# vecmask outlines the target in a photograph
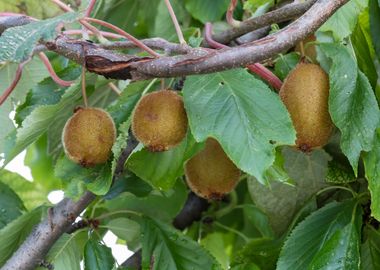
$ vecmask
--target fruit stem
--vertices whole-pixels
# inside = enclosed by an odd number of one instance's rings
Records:
[[[143,91],[141,95],[144,96],[154,84],[158,79],[156,78],[152,80],[146,87]]]
[[[268,69],[266,67],[259,63],[255,63],[247,66],[248,69],[259,76],[269,84],[275,89],[278,91],[280,90],[282,85],[282,81],[274,74]],[[212,39],[212,24],[208,22],[208,23],[205,24],[205,39],[206,41],[211,47],[216,48],[229,48],[229,46],[220,43]]]
[[[109,82],[108,84],[112,91],[113,91],[118,95],[120,96],[122,92],[121,91],[113,82]]]
[[[109,23],[98,19],[88,17],[84,17],[82,20],[91,22],[96,23],[103,26],[115,31],[116,32],[121,35],[125,37],[131,41],[138,47],[155,57],[160,57],[160,55],[153,50],[151,49],[136,38],[115,25]]]
[[[90,2],[85,12],[85,17],[89,17],[95,5],[96,1],[97,0],[90,0]]]
[[[226,13],[226,17],[227,23],[233,27],[239,27],[241,22],[233,18],[233,13],[235,9],[237,4],[237,0],[231,0],[228,8]]]
[[[83,64],[82,69],[82,81],[81,85],[82,95],[85,107],[87,108],[88,106],[88,101],[86,91],[86,79],[85,75],[86,71],[85,64]]]
[[[169,12],[170,16],[172,20],[178,37],[180,44],[187,44],[185,40],[181,29],[174,11],[170,2],[170,0],[165,0],[165,3]]]
[[[67,87],[71,85],[75,81],[67,81],[63,80],[60,78],[58,76],[55,72],[48,58],[45,53],[41,52],[38,54],[48,71],[51,77],[55,82],[61,86]]]

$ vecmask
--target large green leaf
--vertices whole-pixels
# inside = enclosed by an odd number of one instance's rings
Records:
[[[237,69],[213,74],[191,76],[187,78],[183,91],[185,106],[187,112],[192,133],[197,141],[204,141],[208,137],[215,137],[221,144],[225,152],[240,169],[256,177],[259,181],[264,182],[264,173],[273,163],[275,159],[275,147],[284,144],[294,144],[295,138],[295,132],[287,110],[276,94],[272,92],[265,84],[242,69]]]
[[[16,192],[16,193],[21,199],[26,208],[29,210],[33,209],[42,204],[47,202],[47,196],[51,190],[47,188],[39,183],[34,183],[30,182],[17,173],[11,172],[4,169],[0,171],[0,181],[6,184]]]
[[[188,191],[183,183],[178,180],[173,189],[167,192],[160,192],[156,190],[152,191],[148,196],[144,197],[138,197],[130,193],[124,193],[113,199],[109,200],[104,203],[104,207],[110,212],[124,211],[128,212],[130,210],[145,214],[145,215],[170,223],[179,212],[182,208],[185,202]],[[159,209],[165,209],[165,211],[157,210]]]
[[[203,144],[196,143],[189,131],[188,136],[176,147],[164,152],[150,152],[140,144],[135,152],[130,157],[128,160],[127,165],[129,169],[142,179],[146,181],[155,187],[167,190],[173,187],[177,178],[183,175],[183,165],[185,161],[193,156],[197,151],[201,149]]]
[[[95,239],[90,238],[86,244],[84,252],[84,256],[85,270],[112,270],[115,262],[112,254],[111,249],[95,240]]]
[[[9,28],[0,36],[0,53],[0,61],[19,62],[25,61],[29,57],[31,56],[35,46],[41,39],[46,40],[54,39],[58,33],[56,30],[58,24],[71,22],[78,18],[79,13],[74,12],[70,12],[59,16],[45,20],[33,22],[26,25]]]
[[[5,227],[0,230],[0,266],[2,266],[6,261],[15,251],[18,247],[22,243],[32,230],[35,224],[39,222],[41,218],[41,214],[47,209],[44,207],[40,207],[36,209],[21,216],[14,220]]]
[[[275,178],[268,187],[262,185],[253,178],[248,178],[248,189],[253,201],[260,208],[268,215],[271,226],[278,235],[286,231],[293,217],[311,196],[325,186],[324,180],[327,170],[327,164],[330,157],[322,150],[315,150],[311,153],[306,154],[300,151],[286,147],[282,150],[285,161],[285,168],[289,176],[293,180],[294,186],[285,183],[277,182]]]
[[[181,269],[181,270],[204,269],[211,269],[215,270],[222,269],[218,262],[207,251],[194,241],[186,236],[177,231],[170,226],[159,221],[147,217],[143,217],[141,222],[142,238],[142,270]]]
[[[136,241],[140,236],[140,226],[137,222],[127,218],[118,218],[110,220],[107,224],[108,225],[100,226],[110,230],[119,238],[127,241],[127,243],[130,242]]]
[[[185,0],[185,4],[186,8],[191,14],[195,18],[202,22],[202,23],[211,22],[217,21],[222,19],[222,15],[227,11],[229,0],[220,0],[216,1],[212,0]]]
[[[57,15],[57,12],[61,12],[60,11],[59,7],[51,1],[44,2],[43,6],[39,1],[31,0],[2,0],[0,3],[0,11],[3,11],[19,13],[24,13],[37,18],[41,19]]]
[[[22,211],[25,210],[23,203],[15,192],[5,184],[2,181],[1,176],[1,172],[0,174],[0,229],[13,220],[22,214]]]
[[[353,270],[358,269],[359,253],[358,247],[359,243],[358,231],[360,230],[357,223],[360,217],[360,211],[355,211],[358,203],[354,200],[350,200],[343,202],[332,202],[313,213],[304,220],[293,230],[283,246],[277,265],[277,270],[329,269],[330,265],[339,265],[335,269],[340,269]],[[345,264],[352,261],[352,264]]]
[[[376,135],[374,141],[374,145],[372,150],[368,153],[364,153],[363,158],[365,167],[365,171],[366,177],[368,181],[368,188],[371,194],[371,215],[375,217],[376,219],[380,221],[380,130],[377,130]]]
[[[378,125],[380,113],[375,95],[367,78],[358,68],[356,62],[349,52],[347,48],[341,45],[327,44],[323,44],[319,46],[327,56],[332,59],[332,65],[329,72],[330,82],[329,110],[334,123],[340,130],[342,134],[340,143],[343,153],[347,156],[356,175],[358,161],[362,151],[371,151],[376,127]]]
[[[365,74],[368,78],[370,82],[373,89],[376,89],[378,76],[374,62],[375,57],[375,53],[373,47],[370,35],[369,16],[368,9],[366,9],[359,17],[357,25],[351,37],[359,67]]]
[[[47,255],[46,260],[54,265],[54,270],[68,270],[66,269],[75,270],[80,270],[81,257],[82,252],[79,248],[78,244],[76,243],[76,239],[79,235],[77,232],[72,234],[63,234],[58,240],[52,247]]]
[[[375,270],[380,269],[380,235],[379,231],[369,226],[366,226],[363,231],[367,238],[364,242],[361,247],[361,269],[364,270]]]
[[[353,31],[357,23],[358,17],[362,10],[366,7],[368,2],[360,0],[352,0],[339,9],[334,15],[325,22],[319,30],[325,32],[332,31],[333,35],[336,40],[342,40],[346,37],[350,35]]]
[[[376,0],[369,0],[369,4],[370,24],[370,30],[373,42],[374,47],[376,51],[378,57],[380,60],[380,3]]]
[[[39,138],[42,134],[46,132],[49,128],[57,119],[61,117],[66,116],[66,120],[73,110],[76,105],[76,101],[81,97],[80,87],[78,83],[76,83],[69,87],[59,102],[53,105],[48,105],[40,106],[34,110],[27,117],[23,122],[22,127],[17,130],[17,134],[16,139],[13,146],[7,154],[6,152],[6,161],[9,161],[23,150],[29,145]]]

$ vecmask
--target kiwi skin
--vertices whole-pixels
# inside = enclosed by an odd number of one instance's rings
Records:
[[[179,144],[186,136],[188,125],[188,121],[182,97],[172,90],[162,90],[150,93],[142,97],[134,109],[132,120],[132,131],[135,137],[148,148],[151,152],[158,152],[165,151]]]
[[[191,190],[199,196],[211,200],[218,200],[222,199],[224,195],[232,191],[238,182],[240,177],[240,171],[228,157],[217,140],[208,137],[205,144],[205,148],[198,153],[186,162],[185,167],[185,174],[187,183]]]
[[[105,111],[99,108],[83,108],[79,107],[75,111],[73,116],[66,122],[62,136],[62,140],[65,152],[68,158],[84,167],[89,167],[105,163],[108,159],[111,153],[111,149],[116,139],[116,131],[114,122],[110,115]]]
[[[280,90],[279,94],[290,115],[297,134],[296,146],[302,151],[307,152],[315,148],[324,146],[328,141],[334,128],[328,109],[329,83],[329,79],[327,74],[319,65],[304,63],[301,62],[291,71],[285,80]]]

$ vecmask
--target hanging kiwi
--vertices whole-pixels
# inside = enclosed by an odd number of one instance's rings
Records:
[[[208,138],[205,144],[205,148],[186,162],[185,167],[185,174],[187,183],[191,190],[199,196],[208,199],[221,199],[226,194],[233,190],[239,180],[240,175],[240,171],[228,157],[216,139]]]
[[[73,117],[69,118],[65,125],[62,136],[62,140],[65,152],[68,158],[77,163],[85,167],[89,167],[104,163],[107,161],[111,153],[111,149],[116,139],[116,131],[114,122],[110,115],[105,111],[99,108],[81,108],[81,107],[75,110]]]
[[[188,125],[187,117],[182,97],[175,91],[169,90],[162,90],[150,93],[142,97],[135,108],[132,119],[132,129],[134,136],[150,150],[150,151],[155,152],[165,151],[177,145],[185,138]]]
[[[327,143],[333,130],[333,124],[330,117],[328,109],[329,83],[329,79],[327,73],[317,64],[299,63],[289,74],[285,80],[279,92],[280,96],[290,115],[297,134],[296,144],[299,149],[306,152],[314,148],[321,147]]]

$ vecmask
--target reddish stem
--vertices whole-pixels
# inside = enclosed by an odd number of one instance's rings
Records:
[[[68,12],[73,12],[74,10],[72,8],[61,1],[59,0],[50,0],[54,3],[60,7],[63,11]]]
[[[30,61],[28,59],[27,61],[20,63],[16,71],[15,77],[11,84],[10,85],[4,92],[0,97],[0,106],[3,104],[13,91],[17,85],[21,77],[24,65],[28,62]]]
[[[158,57],[160,57],[160,55],[153,50],[148,47],[140,41],[131,35],[120,28],[114,25],[104,21],[98,19],[86,17],[82,19],[83,20],[96,23],[100,25],[101,25],[113,30],[131,41],[138,47],[147,52],[153,56]]]
[[[171,18],[175,27],[176,32],[179,40],[181,44],[186,44],[186,42],[185,40],[181,29],[174,11],[170,2],[170,0],[165,0],[165,3],[169,12]]]
[[[99,31],[102,36],[110,38],[119,39],[125,39],[125,37],[121,35],[110,32],[103,31]],[[82,30],[67,30],[62,32],[64,33],[62,34],[69,35],[82,35]],[[94,34],[92,32],[88,34]]]
[[[234,27],[238,27],[240,25],[240,21],[234,19],[233,17],[233,13],[235,9],[237,4],[237,0],[231,0],[228,8],[226,14],[226,19],[229,25],[233,26]]]
[[[266,67],[259,63],[255,63],[247,66],[248,69],[259,76],[264,80],[268,82],[272,87],[278,91],[280,90],[282,85],[282,81],[274,74],[268,69]],[[206,23],[205,28],[205,39],[207,42],[211,47],[220,49],[223,48],[229,48],[228,46],[220,43],[212,39],[212,24],[210,23]]]
[[[45,53],[41,52],[40,51],[39,56],[40,58],[44,64],[48,71],[51,77],[55,82],[61,86],[67,87],[71,85],[75,81],[67,81],[60,79],[56,73],[55,72],[48,58]]]
[[[96,1],[97,0],[91,0],[88,7],[85,12],[85,17],[89,17],[95,5]]]

